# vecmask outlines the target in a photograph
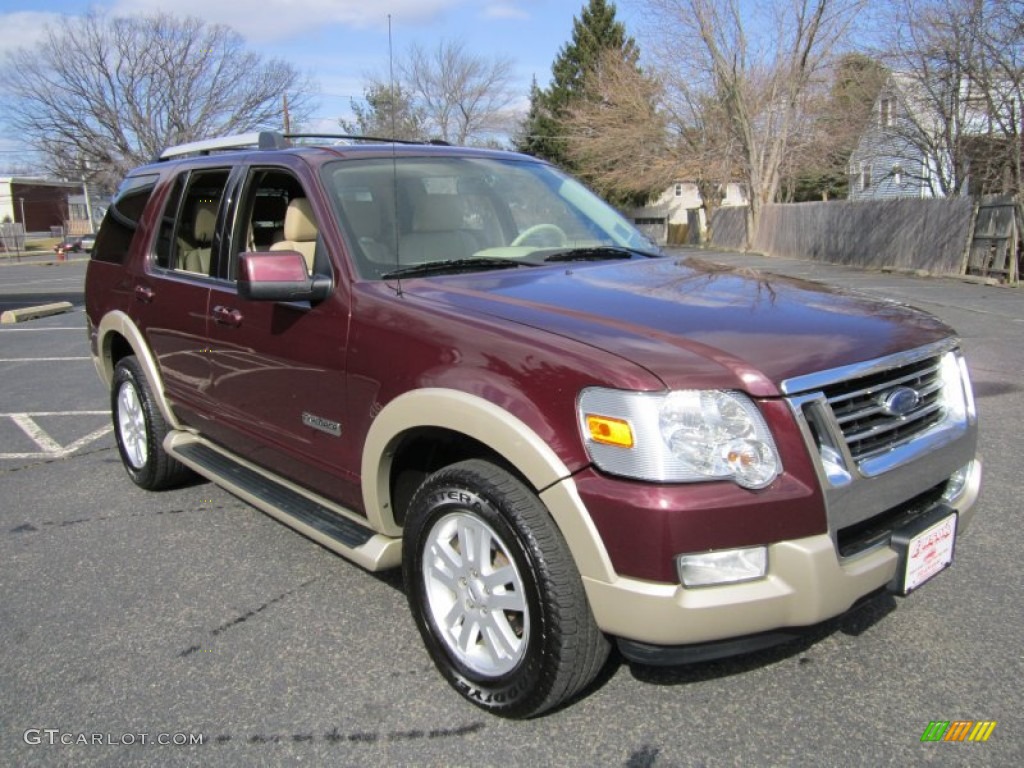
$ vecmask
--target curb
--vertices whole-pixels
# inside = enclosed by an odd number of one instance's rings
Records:
[[[0,324],[7,324],[16,323],[63,313],[72,310],[72,303],[64,301],[50,304],[5,311],[0,316]]]
[[[24,257],[20,260],[13,260],[0,258],[0,268],[8,267],[29,266],[60,266],[81,263],[86,263],[88,259],[68,259],[61,261],[52,256],[33,256],[31,257]]]

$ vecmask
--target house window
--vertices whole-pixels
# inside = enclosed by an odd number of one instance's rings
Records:
[[[892,123],[892,108],[890,99],[884,97],[880,102],[879,123],[881,127],[889,127]]]
[[[872,167],[870,163],[861,163],[860,173],[861,179],[861,189],[866,190],[871,187],[872,179]]]
[[[675,197],[682,197],[683,193],[683,186],[680,182],[674,185],[674,193]]]
[[[903,186],[904,172],[902,166],[898,165],[894,165],[892,169],[892,173],[893,183],[897,186]]]

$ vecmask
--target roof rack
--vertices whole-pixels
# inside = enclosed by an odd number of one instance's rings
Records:
[[[437,139],[433,139],[425,141],[358,135],[322,133],[290,133],[282,135],[287,139],[334,139],[339,141],[385,143],[390,143],[408,145],[430,145],[449,146],[448,142]]]
[[[185,143],[167,148],[156,157],[153,161],[161,161],[192,154],[208,155],[212,152],[230,150],[253,149],[263,150],[282,149],[292,146],[291,139],[331,139],[337,142],[371,142],[415,145],[424,144],[448,146],[448,143],[440,140],[419,141],[357,135],[318,133],[293,133],[285,134],[274,131],[259,131]]]
[[[165,160],[190,154],[202,154],[207,155],[215,151],[252,148],[261,149],[280,149],[290,146],[285,136],[279,133],[271,131],[260,131],[245,134],[241,134],[191,142],[167,148],[155,159]]]

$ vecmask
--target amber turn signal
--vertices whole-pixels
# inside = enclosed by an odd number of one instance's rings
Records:
[[[591,414],[587,414],[585,418],[591,439],[595,442],[619,447],[632,448],[634,444],[632,429],[629,422],[621,419]]]

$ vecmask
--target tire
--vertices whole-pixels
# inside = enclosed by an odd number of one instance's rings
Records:
[[[111,410],[116,441],[123,464],[129,476],[136,485],[148,490],[160,490],[179,485],[192,475],[190,470],[165,452],[162,442],[169,430],[135,356],[128,356],[120,360],[115,367],[111,395]]]
[[[611,646],[594,622],[578,571],[561,535],[539,498],[511,473],[482,460],[468,460],[435,472],[419,487],[411,502],[404,532],[403,571],[411,610],[432,660],[449,683],[470,702],[494,714],[514,719],[536,716],[574,697],[596,677],[606,661]]]

